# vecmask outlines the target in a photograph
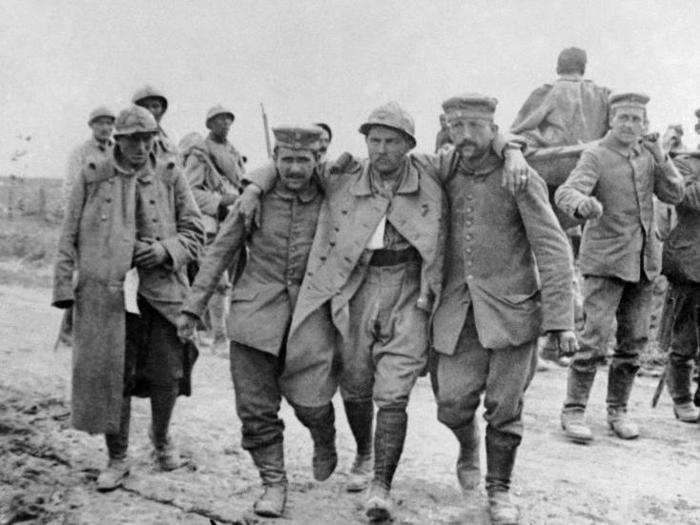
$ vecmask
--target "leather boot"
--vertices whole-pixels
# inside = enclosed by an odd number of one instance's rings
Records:
[[[593,438],[591,430],[585,423],[584,414],[594,380],[597,368],[594,362],[587,360],[575,360],[570,364],[567,382],[567,393],[561,416],[561,425],[566,437],[576,443],[589,443]]]
[[[666,381],[670,395],[675,405],[681,405],[690,402],[692,398],[691,391],[692,358],[676,354],[673,350],[669,355],[669,360],[667,368],[667,374]]]
[[[312,467],[314,478],[318,481],[326,481],[334,471],[337,465],[337,453],[335,444],[334,409],[332,402],[320,407],[306,407],[295,405],[293,407],[300,422],[309,429],[314,445],[314,449],[312,461]]]
[[[583,410],[577,409],[564,409],[561,414],[561,425],[566,437],[575,443],[585,444],[590,443],[593,439],[593,435],[591,429],[585,424],[585,414]]]
[[[473,419],[471,423],[462,427],[452,429],[460,445],[460,451],[456,466],[456,470],[457,478],[461,488],[465,492],[470,492],[477,489],[481,478],[479,454],[479,432],[477,419]]]
[[[486,436],[487,467],[486,486],[489,503],[489,511],[492,523],[496,525],[509,525],[519,523],[519,510],[516,504],[512,502],[509,493],[510,481],[515,460],[517,449],[521,440],[520,436],[497,431],[487,427]]]
[[[279,442],[249,451],[261,477],[264,491],[254,504],[254,511],[257,515],[265,517],[279,517],[283,516],[286,504],[288,484],[284,464],[284,452],[283,443]]]
[[[152,421],[150,437],[154,447],[153,456],[158,469],[164,471],[171,471],[184,466],[188,463],[186,459],[182,458],[170,439],[168,431],[171,418],[173,412],[179,389],[179,385],[175,384],[167,388],[153,388],[151,392],[151,403]]]
[[[372,445],[373,401],[370,399],[361,401],[344,401],[344,406],[348,422],[356,442],[357,449],[356,456],[348,477],[345,489],[349,492],[360,492],[366,489],[371,478],[373,469]]]
[[[101,492],[105,492],[113,490],[122,485],[124,480],[129,475],[129,465],[127,459],[127,448],[128,450],[131,398],[129,397],[123,398],[120,413],[119,432],[104,435],[108,451],[109,459],[107,467],[101,471],[97,479],[97,490]]]
[[[401,456],[405,440],[407,425],[407,414],[404,406],[384,407],[378,410],[374,445],[375,455],[374,476],[365,506],[365,514],[370,520],[377,521],[392,519],[393,506],[389,492],[392,484],[394,474]]]
[[[633,439],[639,436],[639,430],[636,424],[631,421],[627,414],[627,405],[631,392],[635,376],[639,366],[626,362],[618,363],[613,362],[610,366],[608,380],[608,394],[606,400],[608,407],[608,423],[613,432],[619,437],[623,439]]]

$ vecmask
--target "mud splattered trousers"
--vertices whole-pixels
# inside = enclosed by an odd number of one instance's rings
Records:
[[[579,338],[579,349],[572,359],[567,380],[567,395],[564,404],[564,411],[581,411],[585,409],[596,372],[598,363],[605,363],[606,345],[612,335],[613,319],[617,320],[617,344],[609,370],[607,403],[610,408],[626,408],[635,376],[639,367],[639,355],[647,345],[651,311],[651,305],[654,283],[644,278],[638,282],[628,282],[614,277],[584,276],[584,300],[585,322],[584,329]]]
[[[452,430],[463,448],[478,447],[477,425],[474,418],[480,402],[480,396],[484,394],[485,419],[487,423],[486,435],[487,467],[486,486],[508,489],[517,448],[521,442],[523,431],[522,414],[524,394],[534,375],[537,365],[537,339],[518,346],[495,349],[484,348],[479,341],[471,306],[458,340],[454,354],[447,355],[434,352],[431,358],[431,381],[438,407],[438,420]]]

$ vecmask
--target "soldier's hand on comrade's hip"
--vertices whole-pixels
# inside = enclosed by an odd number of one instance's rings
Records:
[[[142,239],[136,242],[134,250],[133,261],[137,266],[149,269],[166,263],[169,257],[168,253],[164,246],[160,242],[150,239]]]
[[[592,196],[588,196],[580,203],[577,209],[577,214],[582,218],[587,220],[590,219],[595,219],[601,217],[603,214],[603,206],[596,198]]]
[[[571,356],[575,354],[578,349],[578,345],[576,336],[574,330],[562,330],[564,331],[553,332],[556,338],[560,356]]]
[[[260,226],[259,219],[261,212],[261,205],[260,198],[261,188],[252,183],[247,186],[243,192],[238,198],[237,203],[239,207],[239,211],[243,218],[246,230],[249,231]]]
[[[521,150],[517,148],[506,147],[503,151],[504,159],[504,166],[502,180],[502,187],[506,188],[513,195],[526,188],[529,180],[532,169],[528,164]]]
[[[197,320],[196,316],[186,312],[182,312],[177,316],[176,323],[177,335],[183,343],[188,341],[192,341],[194,337],[194,333]]]
[[[642,144],[654,157],[655,161],[659,164],[664,162],[666,158],[666,154],[663,150],[661,142],[659,139],[659,133],[653,133],[642,136]]]

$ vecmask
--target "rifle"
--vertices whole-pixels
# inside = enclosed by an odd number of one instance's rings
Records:
[[[271,158],[272,156],[271,142],[270,141],[268,119],[266,113],[264,109],[264,106],[262,102],[260,102],[261,113],[264,131],[266,146],[268,157]]]
[[[664,305],[660,322],[658,339],[660,352],[667,355],[671,344],[673,329],[676,320],[685,298],[683,287],[674,285],[669,282],[669,285]],[[659,380],[651,402],[652,409],[656,407],[666,381],[670,364],[667,356],[667,360]]]

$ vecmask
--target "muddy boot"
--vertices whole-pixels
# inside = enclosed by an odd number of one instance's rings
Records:
[[[187,465],[187,460],[181,457],[172,442],[169,436],[168,431],[170,421],[178,393],[179,385],[172,385],[171,387],[161,388],[153,388],[151,394],[152,425],[149,434],[154,447],[153,456],[157,468],[162,471],[171,471]]]
[[[486,484],[489,506],[489,512],[492,524],[497,525],[509,525],[519,523],[519,510],[516,504],[511,500],[509,492],[511,476],[518,446],[521,440],[520,436],[499,432],[487,427],[486,438],[487,465]]]
[[[590,360],[575,360],[570,364],[567,382],[567,393],[561,416],[561,423],[566,437],[577,443],[589,443],[593,438],[591,431],[584,422],[584,414],[596,373],[596,363]]]
[[[106,492],[111,491],[123,485],[125,479],[129,473],[129,467],[127,459],[110,459],[107,468],[101,471],[97,479],[97,490],[101,492]]]
[[[568,439],[575,443],[585,444],[590,443],[593,439],[593,435],[591,429],[585,424],[585,414],[583,410],[577,409],[564,409],[561,414],[561,425],[565,435]]]
[[[392,519],[393,507],[390,495],[390,490],[394,474],[402,453],[407,429],[407,414],[404,406],[393,406],[378,409],[374,447],[375,456],[374,475],[365,505],[365,514],[370,520],[377,521]]]
[[[373,468],[372,445],[373,401],[370,399],[361,401],[344,401],[345,411],[349,425],[355,439],[357,448],[356,456],[348,477],[345,489],[349,492],[361,492],[366,489],[372,476]]]
[[[458,481],[464,493],[471,492],[478,488],[481,477],[479,455],[479,437],[478,422],[474,419],[471,424],[458,428],[452,430],[456,437],[460,445],[460,451],[456,466],[456,472]]]
[[[667,370],[667,383],[670,395],[674,404],[673,411],[676,418],[683,422],[694,423],[698,420],[698,411],[691,401],[691,386],[692,360],[684,356],[671,352],[669,359]]]
[[[335,444],[334,409],[333,404],[329,403],[320,407],[305,407],[297,405],[293,407],[300,422],[309,429],[314,445],[312,464],[313,476],[318,481],[326,481],[334,471],[337,465],[337,453]]]
[[[122,485],[124,480],[129,473],[129,467],[127,459],[127,450],[128,450],[131,398],[126,396],[122,401],[120,413],[119,429],[117,433],[105,434],[105,440],[109,456],[109,460],[106,469],[102,470],[97,479],[97,490],[103,492],[110,491],[115,489]]]
[[[617,363],[613,362],[610,366],[609,370],[608,385],[608,394],[606,400],[608,405],[607,416],[608,423],[613,432],[619,437],[623,439],[633,439],[639,437],[639,430],[636,424],[629,419],[626,409],[638,367],[630,363]]]
[[[284,464],[284,454],[283,443],[279,442],[249,451],[258,470],[264,487],[264,492],[254,504],[254,511],[257,515],[265,517],[281,517],[284,513],[287,496],[287,481]]]

